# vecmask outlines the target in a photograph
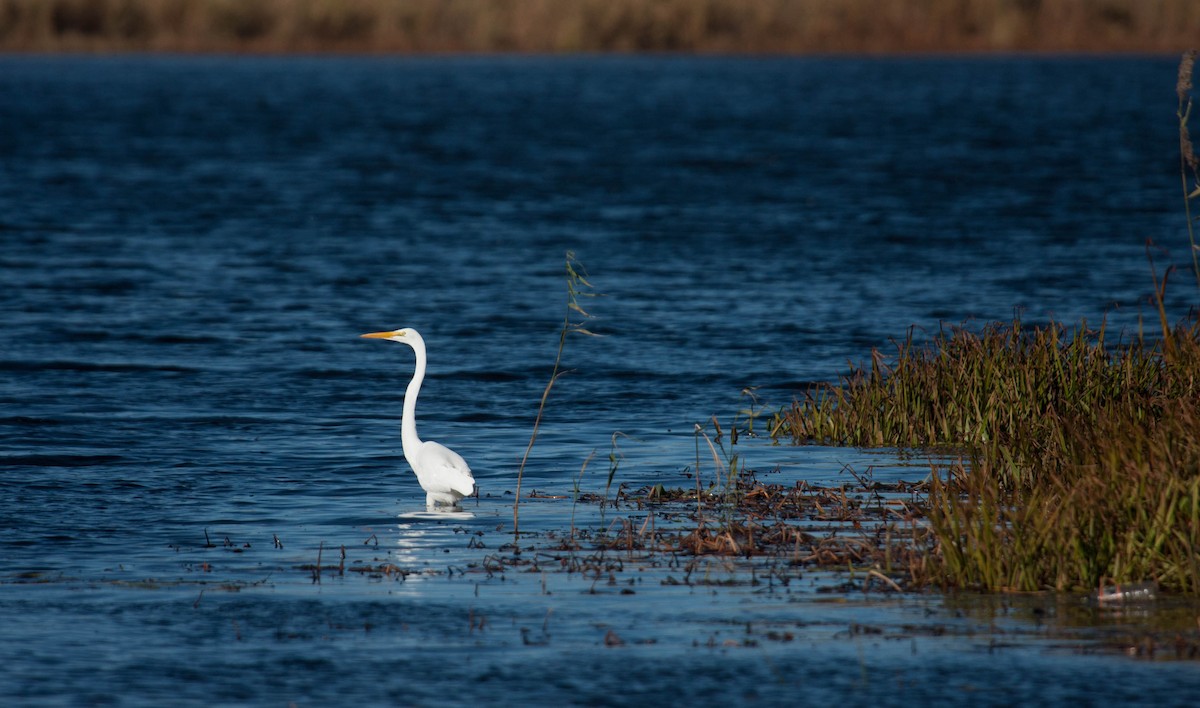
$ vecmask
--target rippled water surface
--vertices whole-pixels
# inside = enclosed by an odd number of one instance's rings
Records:
[[[785,587],[674,584],[679,568],[631,563],[616,586],[576,572],[487,572],[489,555],[511,540],[513,480],[552,364],[565,309],[564,252],[574,249],[602,296],[584,303],[601,338],[572,337],[523,484],[549,498],[530,500],[521,520],[535,534],[608,524],[594,505],[572,505],[573,486],[603,492],[613,432],[622,431],[617,485],[684,484],[698,459],[693,427],[716,415],[728,428],[752,386],[769,411],[908,331],[1012,317],[1102,320],[1134,332],[1151,286],[1144,242],[1156,240],[1158,266],[1187,258],[1179,189],[1172,59],[1025,59],[933,60],[606,58],[278,59],[0,57],[0,592],[0,692],[23,704],[364,704],[737,702],[1181,703],[1200,688],[1194,663],[1137,662],[1094,648],[1128,621],[1060,600],[975,599],[819,592],[845,577],[806,574]],[[430,346],[430,373],[418,407],[421,435],[448,443],[470,460],[483,493],[458,516],[429,516],[400,451],[398,423],[412,352],[358,333],[407,326],[419,328]],[[783,482],[841,483],[845,464],[889,481],[923,477],[923,462],[885,451],[777,447],[744,436],[746,462]],[[1073,623],[1100,629],[1075,641]],[[402,575],[360,571],[393,565]]]

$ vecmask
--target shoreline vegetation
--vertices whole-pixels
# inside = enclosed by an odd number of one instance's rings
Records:
[[[976,328],[948,328],[919,343],[911,330],[891,357],[873,349],[869,363],[845,374],[837,383],[820,384],[769,417],[753,404],[729,427],[728,444],[715,417],[713,439],[697,424],[695,489],[644,488],[629,494],[620,487],[611,505],[651,510],[637,530],[634,518],[614,519],[609,529],[577,535],[574,524],[556,554],[592,549],[600,555],[617,548],[644,558],[688,558],[686,582],[701,559],[753,560],[749,574],[787,581],[800,568],[841,568],[890,590],[1090,593],[1097,602],[1153,599],[1160,591],[1200,598],[1200,314],[1195,310],[1171,327],[1164,300],[1171,267],[1160,277],[1147,242],[1158,328],[1120,336],[1082,322],[1073,328],[1057,322],[1029,328],[1017,318]],[[755,419],[762,419],[772,442],[896,449],[931,458],[923,481],[879,484],[865,471],[847,470],[856,483],[817,489],[800,480],[791,488],[759,481],[737,452],[738,435],[754,435]],[[1195,50],[1181,56],[1177,84],[1182,200],[1191,252],[1198,249],[1191,200],[1200,199],[1200,164],[1190,136]],[[605,495],[583,500],[576,481],[575,501],[599,502],[602,522],[619,460],[615,434]],[[519,491],[514,504],[514,543],[496,567],[526,567],[515,522]],[[572,308],[579,313],[573,255],[568,253],[568,309],[562,337],[569,331]],[[706,450],[712,454],[711,473],[701,473]],[[1192,260],[1194,281],[1200,288],[1200,271]],[[1200,643],[1187,654],[1200,658]],[[565,564],[578,558],[554,557]]]
[[[925,583],[946,588],[1028,592],[1149,583],[1171,592],[1200,597],[1200,316],[1195,311],[1172,328],[1163,303],[1170,269],[1160,279],[1147,243],[1159,327],[1153,337],[1139,333],[1131,341],[1114,344],[1103,326],[1097,331],[1082,323],[1069,332],[1060,322],[1028,329],[1019,321],[991,324],[980,331],[944,331],[925,346],[915,346],[911,332],[890,359],[873,350],[870,365],[842,377],[841,383],[818,388],[775,415],[771,437],[809,443],[958,452],[962,461],[931,473],[922,508],[934,539],[920,561]],[[1177,83],[1182,198],[1191,253],[1197,250],[1192,201],[1200,198],[1200,164],[1188,129],[1194,103],[1192,80],[1196,51],[1182,55]],[[1200,288],[1200,272],[1193,257],[1193,274]]]
[[[1192,0],[927,0],[885,4],[873,0],[595,0],[173,0],[0,0],[0,52],[328,53],[403,54],[480,53],[671,52],[713,54],[842,54],[1037,52],[1044,53],[1175,53],[1194,42],[1200,19],[1200,4]]]

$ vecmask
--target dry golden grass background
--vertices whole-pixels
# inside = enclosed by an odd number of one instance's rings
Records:
[[[1200,37],[1200,2],[1194,0],[787,0],[0,0],[0,51],[321,52],[406,53],[443,52],[635,52],[648,51],[726,53],[1060,52],[1122,52],[1177,53]]]

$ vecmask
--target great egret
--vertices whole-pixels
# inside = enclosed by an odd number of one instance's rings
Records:
[[[406,459],[416,475],[421,486],[427,493],[427,507],[433,510],[439,503],[456,507],[461,499],[474,493],[475,485],[472,473],[466,461],[458,454],[437,442],[420,440],[416,432],[415,415],[416,400],[426,372],[426,346],[420,334],[410,327],[397,330],[364,334],[360,337],[382,339],[404,343],[413,348],[416,358],[414,374],[407,387],[404,399],[401,429],[402,447]]]

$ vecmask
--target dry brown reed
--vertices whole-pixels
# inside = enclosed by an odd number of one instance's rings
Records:
[[[934,52],[1007,51],[1173,52],[1193,41],[1200,22],[1200,4],[1187,0],[916,0],[883,4],[874,0],[758,0],[752,4],[739,0],[315,0],[0,0],[0,48],[9,51],[329,52],[622,52],[665,51],[725,53]]]
[[[923,588],[928,582],[924,561],[934,539],[924,522],[924,503],[917,498],[927,492],[927,485],[900,482],[886,485],[858,479],[851,486],[819,487],[802,482],[789,486],[762,482],[753,471],[744,470],[728,484],[737,491],[667,489],[660,485],[618,493],[613,503],[630,511],[598,529],[566,535],[550,533],[547,540],[557,541],[533,552],[490,555],[480,568],[485,572],[557,570],[612,584],[614,576],[642,564],[683,570],[682,578],[666,577],[665,584],[709,585],[776,583],[786,584],[805,571],[819,568],[848,571],[853,589],[862,590],[871,585],[885,591]],[[580,499],[593,503],[609,503],[597,494]]]

